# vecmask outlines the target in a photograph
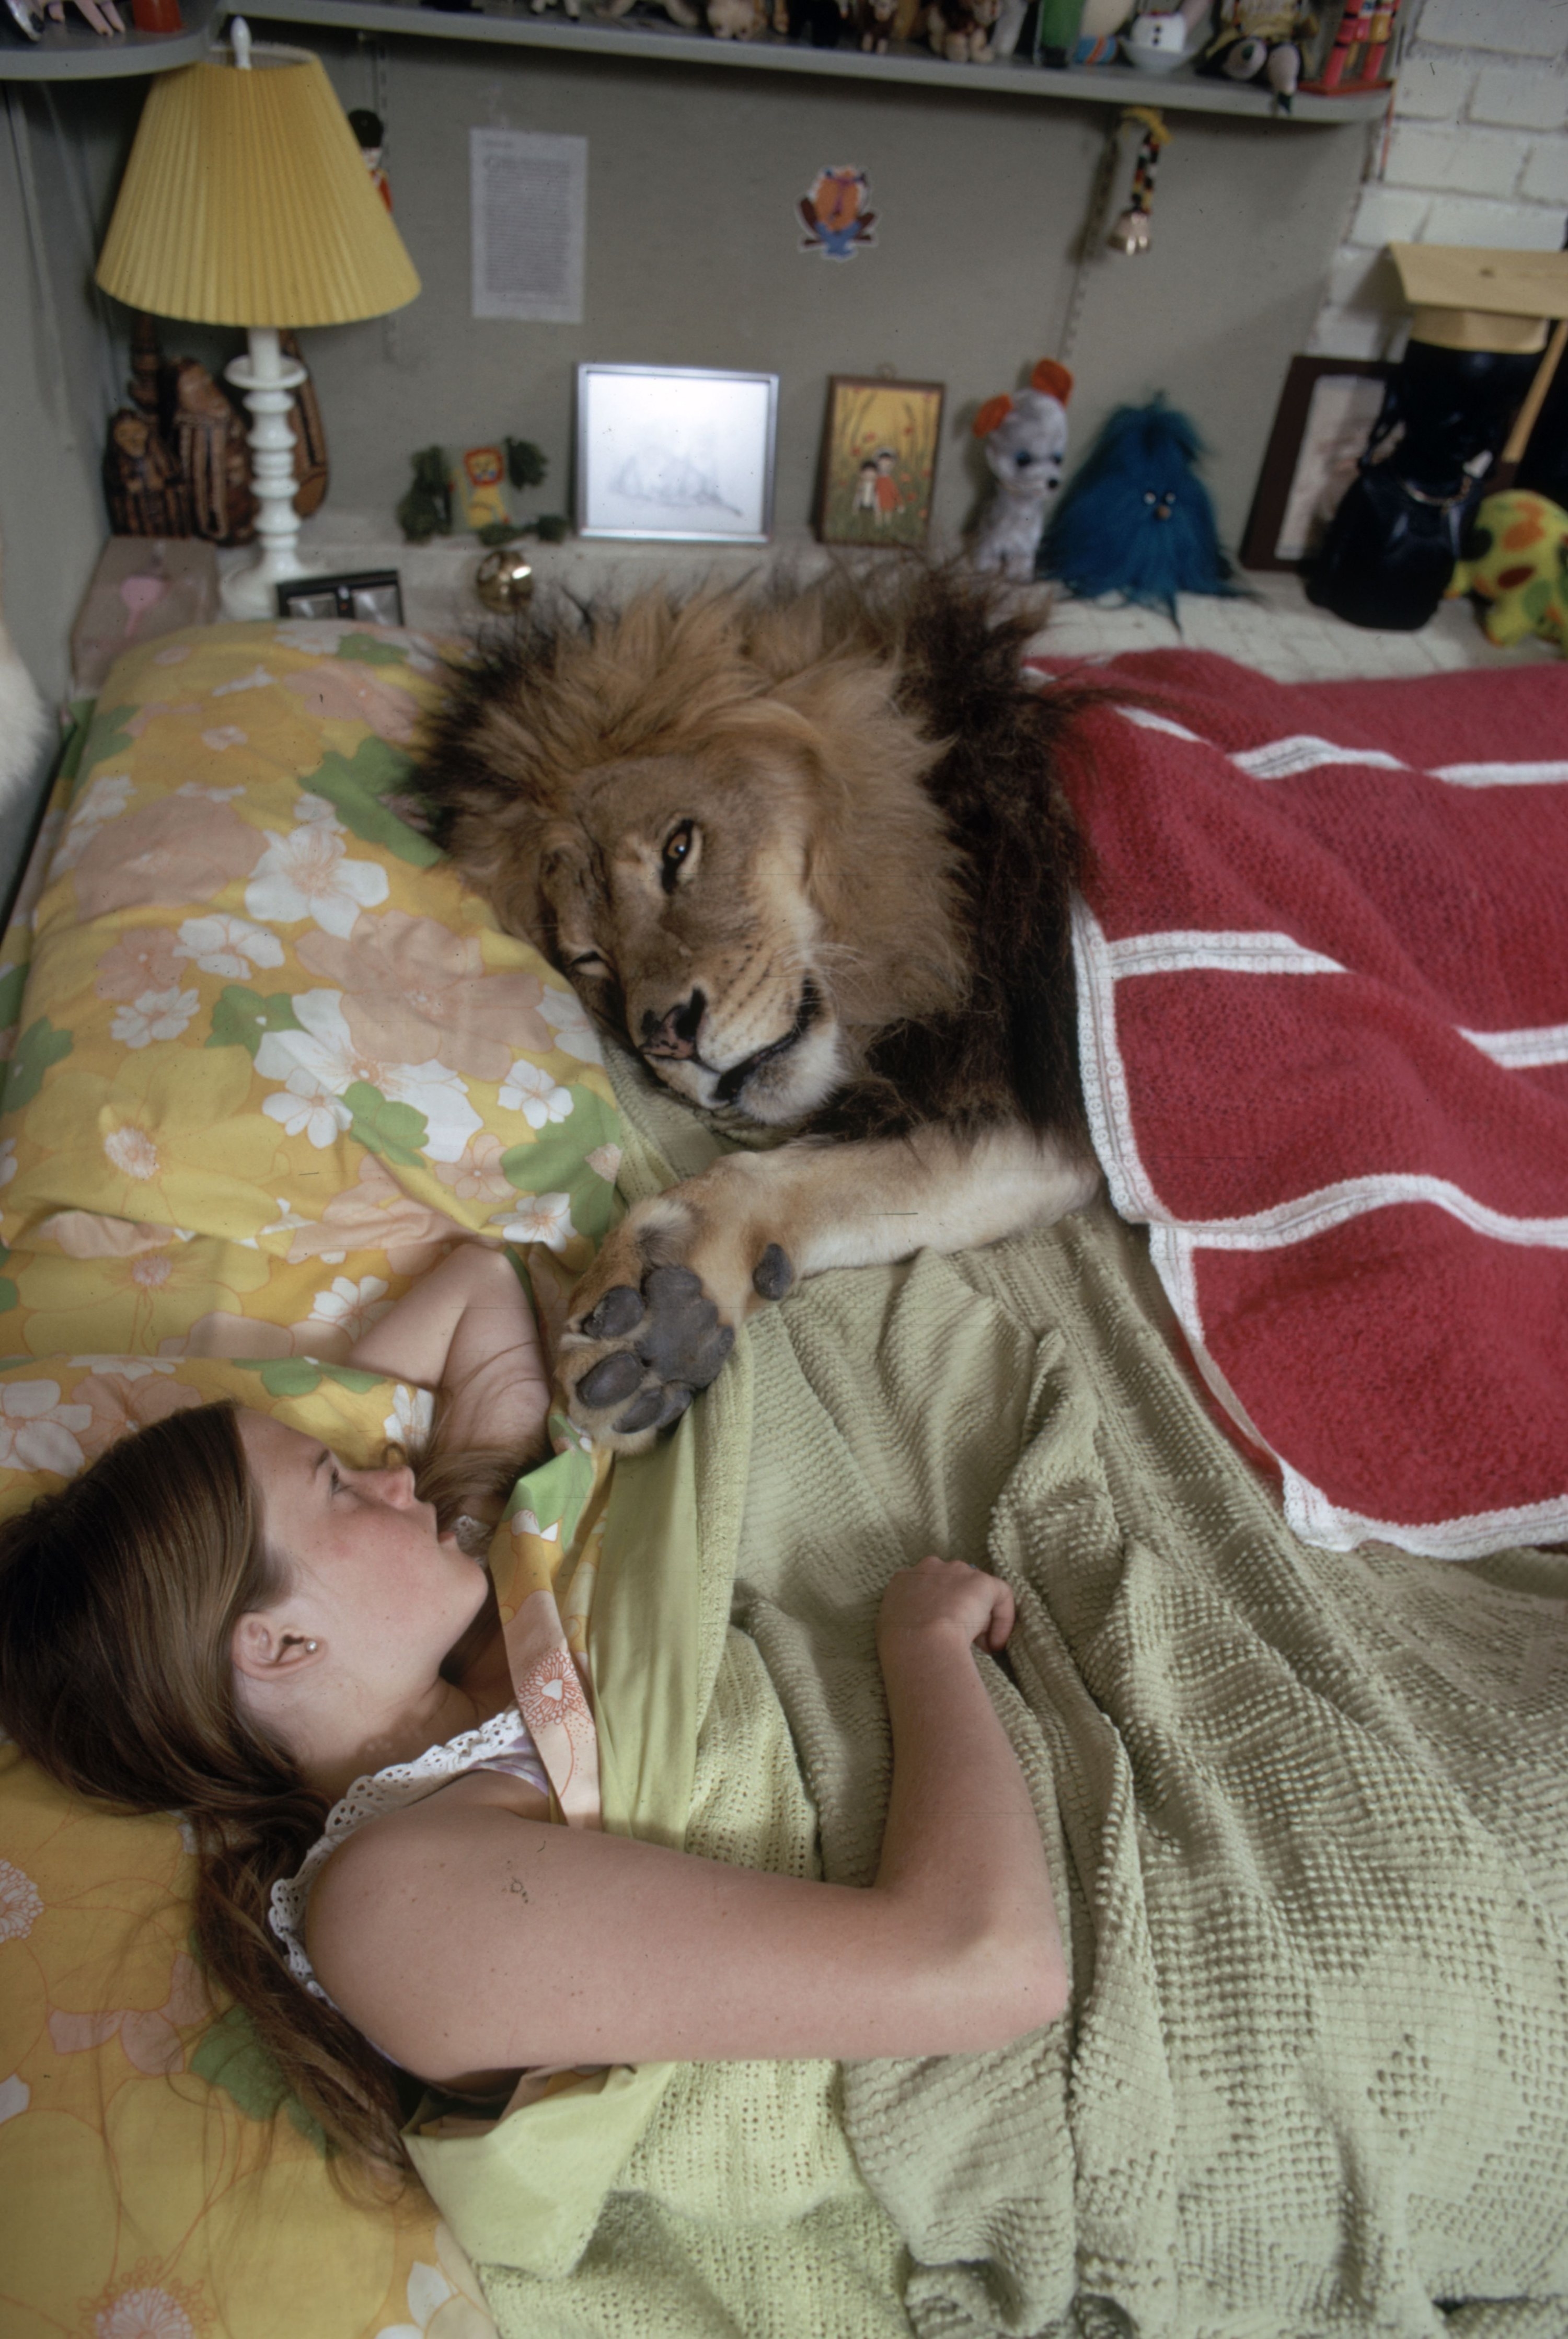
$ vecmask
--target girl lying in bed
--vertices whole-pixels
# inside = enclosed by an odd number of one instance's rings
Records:
[[[462,1244],[361,1339],[350,1362],[437,1391],[437,1431],[421,1468],[353,1469],[304,1433],[230,1404],[186,1410],[123,1440],[61,1493],[0,1528],[0,1717],[26,1753],[68,1787],[128,1810],[183,1811],[198,1841],[197,1930],[207,1968],[247,2008],[297,2095],[350,2155],[383,2171],[399,2160],[398,2068],[460,2094],[503,2096],[522,2069],[669,2059],[931,2055],[996,2047],[1055,2018],[1066,2005],[1065,1967],[1042,1845],[1022,1775],[969,1653],[1006,1644],[1013,1600],[997,1578],[931,1557],[892,1577],[881,1605],[878,1638],[896,1757],[880,1870],[865,1891],[735,1868],[596,1831],[551,1825],[547,1782],[514,1701],[495,1595],[462,1523],[497,1518],[516,1474],[542,1453],[548,1387],[537,1332],[514,1271],[502,1255]],[[451,1767],[421,1800],[345,1828],[353,1782],[448,1744]],[[291,1972],[272,1887],[310,1864],[312,1880]],[[541,1999],[529,1979],[570,1969],[576,1988]],[[335,1806],[337,1848],[321,1850]]]

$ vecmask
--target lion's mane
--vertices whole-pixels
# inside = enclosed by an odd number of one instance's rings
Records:
[[[1069,725],[1091,689],[1027,687],[1020,660],[1039,613],[1007,611],[995,584],[911,560],[816,580],[643,593],[621,608],[550,599],[482,644],[473,663],[454,669],[446,706],[428,734],[419,784],[430,807],[434,836],[507,927],[553,955],[556,939],[540,875],[567,827],[581,775],[609,763],[732,749],[792,775],[809,843],[814,901],[843,957],[834,1003],[858,1038],[854,1068],[805,1128],[841,1138],[892,1134],[935,1120],[972,1128],[1019,1117],[1038,1130],[1082,1134],[1069,913],[1079,845],[1052,772]]]

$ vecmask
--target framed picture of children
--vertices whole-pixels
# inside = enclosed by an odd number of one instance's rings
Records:
[[[823,449],[817,531],[821,541],[830,544],[922,548],[928,538],[944,389],[940,383],[833,375],[830,380]]]

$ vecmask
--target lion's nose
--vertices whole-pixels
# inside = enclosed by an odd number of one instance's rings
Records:
[[[707,1002],[701,987],[695,988],[686,1000],[669,1010],[661,1020],[653,1010],[645,1011],[642,1020],[642,1051],[646,1055],[672,1060],[689,1060],[697,1054],[696,1039]]]

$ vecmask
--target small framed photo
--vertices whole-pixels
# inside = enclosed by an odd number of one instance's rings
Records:
[[[1393,365],[1381,360],[1297,356],[1292,359],[1279,401],[1238,558],[1250,569],[1297,568],[1316,546],[1356,472],[1376,419]]]
[[[923,548],[928,537],[944,391],[943,384],[833,375],[830,381],[822,458],[817,532],[823,544]]]
[[[580,536],[764,544],[772,535],[778,375],[676,368],[580,364],[577,370],[577,524]]]
[[[404,622],[399,577],[396,571],[373,571],[329,576],[308,576],[283,581],[276,587],[280,617],[314,619],[350,618],[365,624],[401,627]]]

